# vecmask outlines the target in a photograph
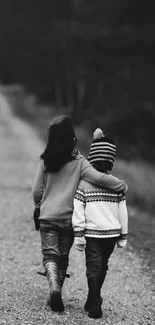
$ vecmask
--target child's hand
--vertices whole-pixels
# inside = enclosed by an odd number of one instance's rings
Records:
[[[120,248],[125,248],[127,244],[127,239],[119,239],[117,242],[117,246]]]
[[[76,249],[80,251],[84,251],[86,246],[86,241],[84,236],[82,237],[75,237],[74,242]]]

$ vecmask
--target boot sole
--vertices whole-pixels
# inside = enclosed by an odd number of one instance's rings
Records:
[[[50,296],[47,302],[47,303],[50,307],[52,311],[59,312],[63,312],[64,310],[64,305],[61,297],[61,293],[58,291],[52,291],[54,292],[50,293]]]

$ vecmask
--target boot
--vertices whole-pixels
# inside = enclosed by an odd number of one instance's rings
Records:
[[[99,287],[100,293],[101,291],[101,289],[105,279],[106,275],[107,271],[106,273],[104,270],[102,271],[101,272],[98,279]],[[100,303],[102,306],[103,299],[100,295]]]
[[[61,289],[59,279],[57,263],[53,261],[51,262],[46,263],[45,268],[47,273],[47,277],[49,284],[50,293],[49,294],[49,298],[47,302],[53,311],[58,312],[56,311],[63,312],[64,310],[64,306],[61,295]]]
[[[101,302],[99,283],[99,277],[95,277],[97,278],[92,278],[90,279],[91,297],[91,306],[88,315],[91,318],[93,318],[97,319],[102,317],[101,303],[100,300]]]
[[[89,289],[87,298],[86,302],[84,306],[85,311],[89,312],[88,311],[91,309],[91,306],[93,298],[93,292],[91,295],[91,279],[87,279],[88,283],[88,287]],[[101,296],[100,297],[100,307],[102,304],[103,300]]]
[[[91,296],[91,279],[88,279],[87,277],[88,289],[88,294],[87,299],[84,306],[85,311],[89,311],[90,310],[92,297]]]
[[[91,307],[91,297],[89,291],[88,294],[87,299],[84,306],[85,311],[88,311],[86,312],[90,311]],[[100,295],[100,306],[101,306],[103,302],[103,299]]]
[[[44,276],[45,278],[47,276],[47,272],[45,271],[37,271],[37,274],[40,275]],[[61,275],[61,273],[60,275],[61,271],[60,269],[59,271],[59,277],[60,283],[62,280],[60,278],[61,276],[64,277],[64,275]],[[70,278],[70,275],[66,273],[65,275],[66,278]],[[66,271],[64,270],[62,270],[62,271]],[[64,283],[64,278],[63,280]],[[61,287],[61,282],[60,285]],[[63,283],[62,284],[63,286]]]

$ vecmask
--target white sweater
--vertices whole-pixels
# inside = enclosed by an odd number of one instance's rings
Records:
[[[128,216],[125,197],[123,193],[117,194],[112,191],[99,188],[88,182],[81,179],[74,200],[74,209],[72,219],[72,223],[74,231],[75,237],[82,237],[82,236],[99,238],[116,237],[126,240],[128,231]]]

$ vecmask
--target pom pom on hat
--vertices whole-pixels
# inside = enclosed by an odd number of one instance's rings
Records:
[[[99,128],[98,128],[94,131],[93,136],[93,140],[91,145],[90,150],[88,157],[89,162],[92,164],[98,161],[105,161],[109,162],[113,165],[116,153],[116,146],[114,142],[109,138],[104,135],[103,131]]]
[[[99,128],[98,128],[94,131],[93,135],[93,139],[95,140],[99,139],[103,137],[105,137],[105,135],[104,135],[102,130]]]

